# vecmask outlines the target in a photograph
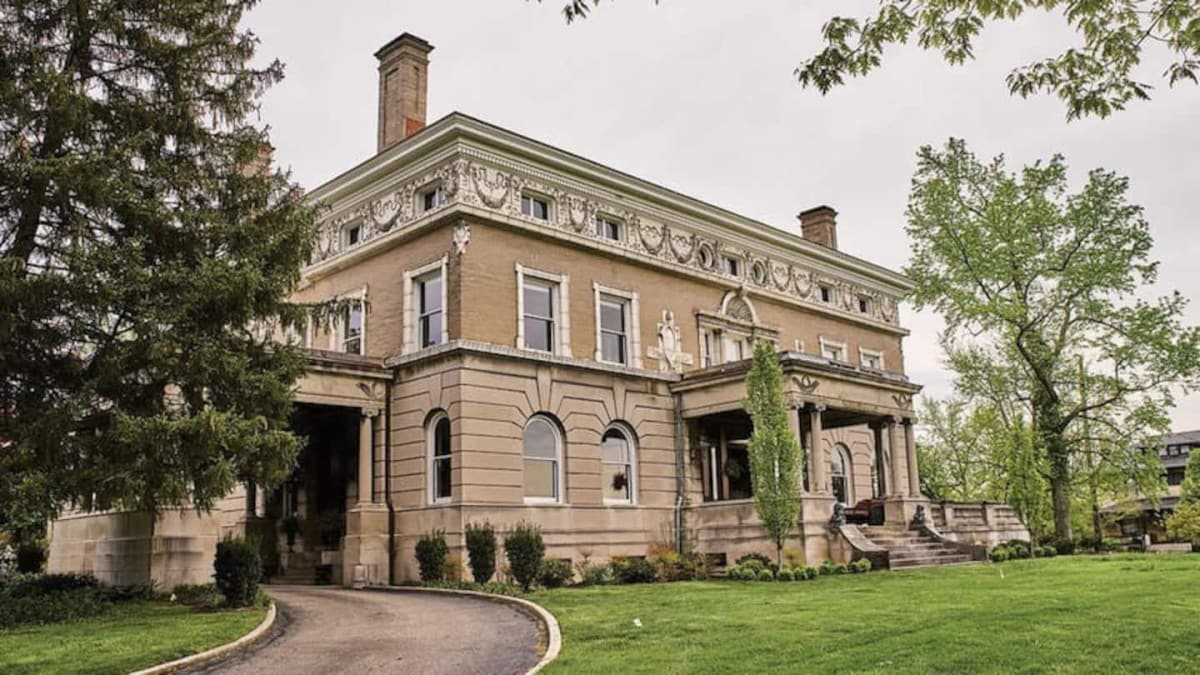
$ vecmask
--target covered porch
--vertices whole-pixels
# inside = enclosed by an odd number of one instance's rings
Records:
[[[921,389],[901,376],[861,368],[797,352],[783,352],[779,354],[792,429],[801,442],[805,458],[802,476],[802,513],[791,545],[810,565],[831,556],[828,524],[838,503],[849,509],[860,503],[875,505],[878,524],[904,524],[911,520],[918,504],[928,502],[920,493],[913,426],[912,396]],[[685,467],[687,526],[694,544],[704,553],[723,554],[729,562],[748,552],[763,552],[770,547],[755,515],[746,446],[754,428],[743,406],[748,360],[686,374],[673,388],[679,396],[686,437]]]

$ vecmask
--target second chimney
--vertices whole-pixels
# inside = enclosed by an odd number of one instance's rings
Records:
[[[424,128],[426,121],[428,54],[434,49],[427,41],[405,32],[385,45],[374,54],[378,61],[379,82],[378,151],[381,152]]]
[[[822,205],[803,211],[798,215],[801,225],[803,238],[814,243],[837,250],[837,233],[836,220],[837,212],[829,206]]]

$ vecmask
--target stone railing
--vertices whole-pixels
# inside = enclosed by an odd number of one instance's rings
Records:
[[[831,532],[830,554],[832,559],[848,562],[864,558],[871,560],[874,569],[889,569],[889,553],[887,549],[873,542],[863,534],[857,525],[851,524],[842,524],[835,532]]]
[[[931,504],[928,524],[941,537],[950,541],[982,545],[990,547],[1012,540],[1030,541],[1030,533],[1012,506],[1000,503],[941,502]]]

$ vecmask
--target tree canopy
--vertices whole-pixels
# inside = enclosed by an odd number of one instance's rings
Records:
[[[1150,258],[1152,238],[1141,208],[1127,201],[1128,180],[1111,172],[1093,169],[1079,192],[1069,192],[1066,162],[1059,156],[1010,172],[1002,157],[980,162],[961,140],[951,139],[943,149],[921,147],[907,212],[912,257],[905,271],[916,284],[912,299],[917,309],[932,308],[946,319],[943,346],[961,394],[994,402],[1000,414],[1019,414],[1029,420],[1046,461],[1046,476],[1052,491],[1056,537],[1070,539],[1070,491],[1073,478],[1106,467],[1151,492],[1160,480],[1156,456],[1151,450],[1154,437],[1166,431],[1176,394],[1193,390],[1200,375],[1200,330],[1181,321],[1186,300],[1178,293],[1151,300],[1144,299],[1145,286],[1154,281],[1158,264]]]
[[[753,494],[757,513],[765,529],[777,548],[777,562],[781,562],[783,546],[796,523],[800,509],[801,454],[799,442],[788,423],[788,410],[784,396],[782,381],[783,377],[775,347],[772,343],[761,341],[756,345],[750,370],[746,377],[747,396],[745,406],[752,419],[753,431],[748,448]]]
[[[1105,117],[1126,107],[1133,100],[1148,99],[1153,86],[1140,70],[1147,49],[1159,49],[1171,60],[1160,76],[1170,86],[1187,81],[1197,83],[1200,66],[1200,3],[1193,0],[1094,0],[1076,3],[1065,0],[884,0],[873,15],[865,18],[834,16],[820,30],[826,46],[794,71],[800,84],[827,93],[851,77],[864,76],[884,64],[884,52],[889,45],[914,42],[923,49],[937,51],[949,64],[960,64],[975,57],[975,41],[987,25],[1017,20],[1031,12],[1059,13],[1083,44],[1068,46],[1060,53],[1013,69],[1006,79],[1010,93],[1026,97],[1036,93],[1053,93],[1065,103],[1068,119],[1091,115]],[[586,17],[602,0],[569,0],[562,9],[568,22]]]
[[[0,5],[0,415],[0,477],[0,526],[51,514],[60,507],[157,509],[183,503],[206,509],[241,481],[277,482],[291,469],[299,441],[287,428],[292,389],[305,364],[299,348],[272,343],[270,327],[296,326],[306,312],[285,302],[309,254],[315,230],[312,210],[285,174],[270,168],[268,134],[254,119],[260,95],[283,76],[280,62],[253,67],[257,39],[238,25],[255,0],[130,3],[113,0],[28,0]]]

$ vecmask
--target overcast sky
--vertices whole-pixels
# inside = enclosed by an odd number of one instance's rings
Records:
[[[980,157],[1005,153],[1012,168],[1062,152],[1078,182],[1090,168],[1107,167],[1131,178],[1131,199],[1145,208],[1162,268],[1155,294],[1178,290],[1192,299],[1200,297],[1200,229],[1194,225],[1200,189],[1200,87],[1185,85],[1171,91],[1158,79],[1164,54],[1153,55],[1145,76],[1158,86],[1153,98],[1109,119],[1066,122],[1063,104],[1048,96],[1025,100],[1008,95],[1003,78],[1013,66],[1054,54],[1077,39],[1057,16],[1040,14],[986,30],[976,47],[977,61],[950,68],[935,55],[910,46],[891,49],[883,68],[824,97],[794,83],[794,67],[820,48],[820,25],[833,14],[864,16],[878,4],[870,1],[700,0],[619,0],[608,2],[588,20],[567,26],[560,15],[562,0],[539,4],[516,0],[266,0],[250,15],[249,26],[261,39],[260,55],[282,59],[288,77],[266,96],[261,116],[271,128],[278,159],[304,187],[312,188],[375,153],[377,107],[376,49],[406,30],[431,42],[429,122],[456,110],[773,225],[798,231],[797,212],[824,203],[839,211],[839,244],[844,251],[899,270],[909,257],[903,217],[917,147],[961,136]],[[905,344],[907,373],[933,397],[949,394],[953,383],[940,362],[937,318],[907,309],[900,319],[913,332]],[[1185,398],[1173,417],[1176,430],[1200,428],[1200,395]],[[1200,321],[1200,305],[1192,304],[1187,320]]]

